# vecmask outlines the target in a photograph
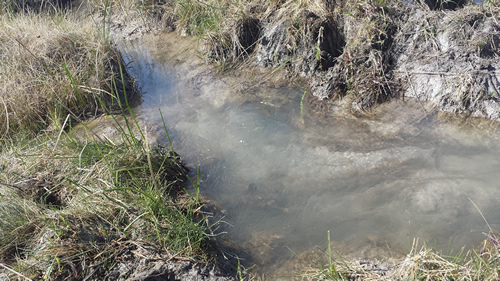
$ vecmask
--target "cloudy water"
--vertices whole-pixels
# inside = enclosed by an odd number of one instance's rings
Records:
[[[273,78],[278,74],[262,73],[243,75],[234,72],[219,76],[201,61],[198,54],[187,47],[193,42],[179,43],[168,34],[166,38],[155,37],[125,44],[122,48],[131,72],[145,94],[139,110],[139,118],[161,125],[160,109],[164,117],[176,150],[190,167],[201,167],[202,181],[201,194],[215,204],[224,215],[223,231],[227,232],[222,239],[231,241],[245,250],[250,260],[264,268],[278,267],[295,254],[316,248],[325,249],[329,230],[335,249],[353,252],[361,258],[371,258],[381,252],[365,250],[371,247],[402,253],[408,250],[408,237],[418,237],[443,249],[449,245],[457,249],[466,244],[475,247],[484,237],[480,232],[489,230],[471,200],[479,207],[492,227],[500,231],[499,183],[500,179],[500,152],[496,125],[489,122],[460,122],[440,119],[421,103],[397,101],[378,107],[371,116],[357,117],[347,113],[322,116],[312,113],[315,106],[308,103],[312,98],[306,95],[301,114],[301,99],[305,89],[282,83]]]

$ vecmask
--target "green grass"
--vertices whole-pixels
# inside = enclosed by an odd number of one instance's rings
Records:
[[[304,101],[307,91],[304,91],[301,97],[300,106],[300,119],[302,124],[304,124]]]
[[[145,139],[137,138],[139,129],[135,127],[133,131],[121,130],[122,142],[100,141],[93,139],[91,133],[87,139],[80,140],[65,134],[58,140],[55,136],[43,135],[25,142],[14,141],[4,142],[0,160],[3,168],[0,177],[1,186],[0,217],[0,259],[11,261],[11,267],[29,277],[67,278],[72,266],[82,267],[77,279],[92,276],[92,266],[104,264],[105,270],[111,269],[120,253],[115,251],[113,244],[136,241],[153,245],[167,256],[179,256],[200,260],[204,260],[207,235],[204,218],[199,212],[200,203],[197,185],[195,196],[184,196],[185,171],[177,157],[171,156],[167,149],[149,147]]]
[[[0,260],[9,260],[13,269],[37,279],[43,275],[52,278],[60,278],[71,273],[69,268],[74,265],[82,267],[77,279],[92,276],[91,265],[105,264],[108,270],[112,268],[114,259],[120,255],[112,248],[113,243],[132,241],[154,245],[166,255],[181,256],[199,260],[207,256],[204,251],[207,237],[204,217],[199,212],[200,205],[198,187],[194,196],[184,196],[185,171],[177,157],[171,155],[167,148],[150,148],[145,139],[141,139],[138,127],[130,128],[134,131],[121,130],[122,142],[95,140],[91,134],[84,140],[76,139],[65,133],[58,139],[54,136],[44,135],[22,142],[15,140],[4,142],[0,159],[3,168],[0,177],[1,186],[0,217]],[[90,264],[84,266],[85,261]]]
[[[207,33],[215,30],[220,27],[225,10],[226,5],[222,5],[224,1],[212,1],[204,2],[193,0],[181,0],[176,3],[176,9],[179,20],[179,24],[185,28],[187,33],[199,36],[203,36]]]
[[[132,94],[137,94],[116,50],[111,47],[106,29],[89,20],[81,21],[69,14],[60,13],[56,15],[5,12],[10,15],[0,19],[0,72],[2,112],[1,121],[0,169],[0,264],[14,275],[24,278],[52,280],[69,280],[100,279],[122,259],[125,252],[144,246],[151,247],[165,259],[183,258],[198,261],[208,260],[207,248],[208,228],[206,218],[200,211],[199,178],[190,180],[171,143],[166,147],[150,144],[139,120],[133,115],[130,102]],[[103,137],[85,124],[84,119],[103,113],[112,116],[119,135],[115,138]],[[81,123],[80,130],[78,137],[72,131],[75,122]],[[185,192],[191,180],[195,193]],[[120,118],[114,116],[112,112],[119,112]],[[109,13],[112,7],[105,6]]]

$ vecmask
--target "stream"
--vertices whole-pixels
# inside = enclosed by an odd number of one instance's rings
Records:
[[[197,42],[167,34],[146,37],[139,40],[123,43],[120,47],[131,74],[144,94],[142,103],[137,110],[138,118],[162,127],[161,110],[176,150],[193,170],[201,167],[201,195],[217,206],[221,221],[218,238],[223,243],[237,245],[246,253],[247,264],[256,264],[261,272],[274,272],[301,254],[316,249],[326,250],[328,230],[335,251],[361,259],[407,254],[411,240],[416,237],[442,250],[455,252],[463,246],[476,247],[489,229],[475,204],[495,231],[500,229],[499,205],[500,155],[498,124],[487,121],[446,118],[434,112],[431,106],[415,101],[396,100],[377,107],[370,115],[357,117],[334,105],[329,114],[321,115],[309,104],[312,99],[298,83],[288,83],[281,79],[282,71],[271,73],[272,69],[258,70],[252,72],[234,71],[218,74],[215,66],[206,65],[193,46]],[[166,143],[166,137],[160,137],[160,142]]]

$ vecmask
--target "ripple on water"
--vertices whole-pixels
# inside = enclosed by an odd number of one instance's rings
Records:
[[[446,248],[449,242],[456,248],[483,240],[482,231],[488,229],[469,199],[477,204],[492,225],[500,225],[497,215],[497,184],[500,179],[500,150],[498,146],[498,124],[474,120],[470,121],[456,120],[434,112],[431,106],[415,101],[394,101],[375,108],[371,115],[356,117],[346,113],[342,106],[332,107],[321,118],[306,107],[301,114],[300,105],[303,89],[297,86],[286,87],[275,77],[269,78],[269,73],[231,73],[219,76],[197,59],[184,60],[192,51],[177,52],[172,42],[181,40],[177,38],[155,38],[122,47],[134,75],[145,92],[139,116],[149,122],[162,124],[157,109],[161,109],[177,150],[190,165],[201,166],[203,177],[202,194],[215,202],[226,214],[225,236],[248,250],[249,256],[266,270],[286,263],[286,257],[293,257],[293,253],[307,252],[318,247],[325,250],[327,230],[331,231],[333,243],[343,250],[365,257],[390,254],[386,249],[403,254],[408,249],[408,235],[436,243],[438,247]],[[180,61],[172,60],[176,53]]]

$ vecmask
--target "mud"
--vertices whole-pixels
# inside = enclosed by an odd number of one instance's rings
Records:
[[[235,62],[243,60],[257,66],[274,68],[287,67],[290,80],[298,76],[305,77],[309,82],[311,93],[320,100],[343,98],[348,95],[353,97],[351,109],[355,112],[369,112],[373,106],[394,98],[404,99],[410,97],[432,102],[440,111],[486,118],[500,121],[499,93],[500,85],[499,59],[500,27],[498,21],[498,9],[481,4],[459,1],[427,0],[423,2],[409,0],[399,4],[390,2],[353,4],[348,2],[323,1],[323,12],[313,12],[304,7],[298,12],[292,12],[288,3],[277,4],[274,10],[264,12],[264,7],[254,7],[251,19],[226,24],[235,27],[230,31],[222,32],[221,40],[207,40],[208,62]]]
[[[405,81],[406,86],[401,95],[418,98],[418,100],[431,101],[442,111],[492,119],[500,121],[500,70],[498,45],[500,41],[500,27],[496,19],[486,16],[481,7],[469,7],[466,14],[460,10],[448,12],[444,14],[426,13],[422,11],[417,11],[410,16],[407,24],[402,27],[393,52],[397,55],[394,72],[396,78]]]
[[[201,264],[188,259],[169,257],[158,253],[155,247],[151,247],[140,245],[131,245],[123,251],[122,259],[118,260],[116,265],[109,272],[103,273],[103,280],[134,281],[173,281],[177,280],[196,281],[227,281],[234,280],[235,272],[236,266],[228,261],[216,264]]]

